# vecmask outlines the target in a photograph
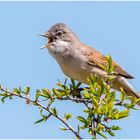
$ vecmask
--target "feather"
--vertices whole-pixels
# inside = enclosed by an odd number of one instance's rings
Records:
[[[98,67],[103,70],[103,68],[99,65],[102,65],[106,67],[108,63],[106,57],[99,52],[95,49],[88,46],[87,45],[85,51],[84,49],[84,53],[86,56],[87,60],[87,64],[92,65]],[[122,68],[114,61],[113,60],[112,65],[117,67],[115,67],[115,72],[119,75],[124,77],[128,79],[132,79],[135,77],[133,77],[129,74]]]

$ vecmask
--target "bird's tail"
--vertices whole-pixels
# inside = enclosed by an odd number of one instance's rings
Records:
[[[123,77],[121,76],[117,78],[116,78],[114,82],[113,81],[114,87],[114,89],[118,90],[119,91],[120,91],[120,87],[122,87],[126,94],[126,96],[130,96],[138,98],[140,98],[140,94],[135,90],[135,88],[127,81],[128,80]],[[140,106],[140,102],[139,102],[136,104]]]
[[[134,91],[126,91],[126,94],[130,96],[136,97],[137,99],[140,98],[140,94],[138,92]],[[140,106],[140,101],[136,103],[138,104],[136,105]]]
[[[126,80],[127,82],[127,88],[124,88],[124,90],[126,94],[126,95],[134,97],[138,98],[136,99],[140,98],[140,94],[136,91],[132,85]],[[137,105],[140,106],[140,102],[138,102]]]

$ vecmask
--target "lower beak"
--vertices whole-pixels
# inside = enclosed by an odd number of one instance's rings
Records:
[[[51,45],[50,44],[46,44],[48,45],[45,45],[39,48],[42,49],[47,48]]]

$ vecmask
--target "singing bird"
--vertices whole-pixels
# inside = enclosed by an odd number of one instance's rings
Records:
[[[92,75],[96,74],[98,76],[102,78],[106,78],[108,75],[106,71],[101,67],[100,66],[102,65],[107,66],[107,61],[105,56],[103,55],[98,51],[96,49],[89,46],[80,41],[80,40],[76,35],[68,26],[63,23],[58,23],[54,25],[45,33],[40,35],[48,38],[48,43],[41,48],[47,48],[50,53],[56,60],[60,66],[65,75],[73,79],[81,82],[82,83],[88,84],[87,78],[92,74]],[[125,91],[127,95],[139,98],[140,96],[136,90],[134,88],[127,80],[129,79],[133,79],[133,77],[129,74],[122,68],[118,65],[115,67],[115,71],[117,74],[116,78],[112,81],[112,88],[118,91],[120,91],[120,87],[122,87],[124,91]],[[117,64],[114,60],[113,63],[113,67]]]

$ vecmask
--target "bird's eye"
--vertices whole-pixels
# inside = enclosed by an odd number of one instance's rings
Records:
[[[63,33],[63,31],[59,31],[55,34],[58,36],[61,36]]]

